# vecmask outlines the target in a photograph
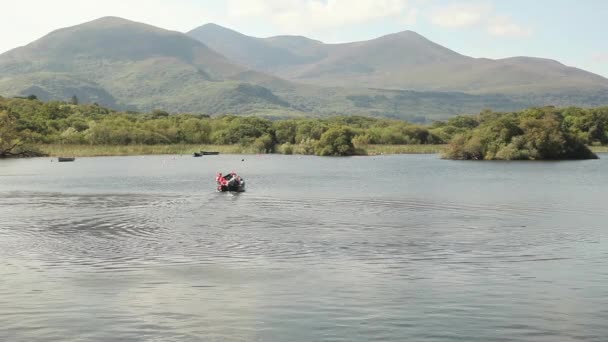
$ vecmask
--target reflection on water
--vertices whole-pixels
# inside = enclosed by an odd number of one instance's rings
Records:
[[[248,157],[244,163],[239,156],[219,156],[210,158],[162,157],[82,158],[68,166],[39,159],[0,162],[0,341],[123,341],[278,340],[301,341],[321,340],[530,341],[605,341],[608,334],[608,266],[606,194],[608,189],[607,157],[598,161],[551,163],[463,163],[438,160],[433,156],[397,156],[370,158],[329,158],[270,156]],[[213,180],[216,170],[235,169],[247,179],[249,192],[237,195],[214,192]]]

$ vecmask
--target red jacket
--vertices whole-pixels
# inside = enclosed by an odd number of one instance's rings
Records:
[[[216,182],[221,185],[227,185],[228,183],[228,181],[223,177],[221,173],[218,173],[216,177]]]

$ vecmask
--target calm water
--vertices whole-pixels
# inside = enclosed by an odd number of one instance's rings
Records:
[[[0,341],[371,341],[608,341],[608,154],[602,160],[575,162],[447,162],[430,155],[336,158],[285,156],[254,156],[78,158],[74,163],[59,163],[44,159],[0,161]],[[236,195],[213,192],[215,171],[238,171],[248,181],[248,192]]]

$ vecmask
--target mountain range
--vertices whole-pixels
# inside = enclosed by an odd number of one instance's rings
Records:
[[[465,56],[435,43],[412,31],[401,32],[366,41],[338,44],[327,44],[299,36],[282,36],[267,38],[250,37],[214,24],[206,24],[187,33],[227,57],[248,67],[294,81],[326,86],[348,86],[354,84],[364,84],[373,88],[405,89],[423,91],[456,91],[472,93],[523,93],[532,91],[541,93],[580,90],[591,90],[608,87],[608,80],[600,76],[547,59],[527,57],[517,57],[495,60]]]
[[[64,100],[76,95],[81,102],[94,102],[119,109],[134,110],[164,109],[173,112],[256,114],[273,117],[351,114],[402,118],[417,121],[448,117],[456,114],[477,112],[485,108],[497,110],[514,110],[533,105],[608,105],[608,79],[546,59],[519,57],[496,60],[468,57],[432,42],[412,31],[406,31],[367,41],[341,44],[327,44],[301,36],[280,36],[268,38],[254,38],[214,24],[204,25],[185,34],[115,17],[105,17],[87,23],[54,31],[36,41],[0,55],[0,96],[34,95],[43,100],[59,99]]]

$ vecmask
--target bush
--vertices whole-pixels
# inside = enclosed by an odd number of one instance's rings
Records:
[[[294,152],[298,154],[308,155],[312,155],[315,154],[315,147],[317,143],[317,140],[311,139],[309,138],[302,141],[295,147]]]
[[[335,126],[326,131],[321,137],[321,138],[317,143],[315,147],[315,154],[322,156],[346,156],[355,154],[355,149],[352,140],[354,137],[353,131],[348,128],[343,126]]]
[[[278,152],[282,154],[289,155],[293,154],[294,152],[294,145],[293,145],[290,143],[285,143],[281,145],[280,145],[278,149]]]
[[[363,135],[358,135],[353,138],[352,141],[355,147],[365,146],[370,144],[371,139],[369,135],[367,134]]]
[[[271,153],[273,152],[273,148],[274,146],[272,137],[268,134],[266,134],[254,140],[253,145],[253,147],[257,153]]]

